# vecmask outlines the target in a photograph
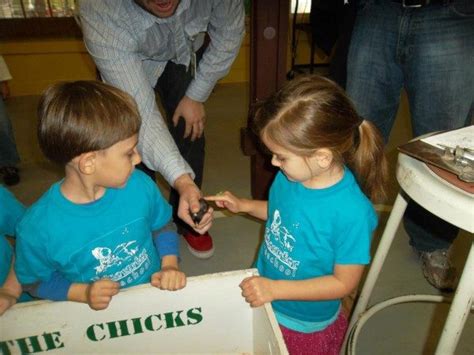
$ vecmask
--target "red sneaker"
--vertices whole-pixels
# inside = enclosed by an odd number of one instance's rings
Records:
[[[205,234],[201,235],[193,231],[190,231],[183,234],[183,236],[187,243],[187,247],[192,254],[198,258],[205,259],[209,258],[213,255],[214,251],[213,243],[212,238],[207,231]]]

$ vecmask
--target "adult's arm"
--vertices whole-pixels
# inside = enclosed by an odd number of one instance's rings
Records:
[[[81,21],[85,44],[97,67],[103,80],[108,83],[119,88],[132,95],[136,101],[142,118],[142,125],[140,130],[138,148],[146,165],[162,174],[165,179],[173,186],[178,178],[188,174],[193,177],[192,170],[180,154],[173,139],[170,134],[157,106],[152,82],[145,72],[142,64],[142,60],[139,56],[136,42],[131,33],[116,28],[112,31],[110,27],[111,20],[106,13],[99,13],[94,6],[95,1],[82,1],[80,8]]]
[[[186,96],[198,102],[205,102],[208,98],[218,80],[225,76],[229,71],[233,62],[238,54],[245,31],[244,19],[245,19],[243,0],[214,0],[208,28],[208,34],[210,38],[210,42],[198,66],[195,78],[190,84],[186,92]]]

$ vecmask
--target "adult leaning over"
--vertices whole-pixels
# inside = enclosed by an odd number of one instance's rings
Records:
[[[97,67],[103,80],[131,94],[137,102],[143,122],[140,132],[138,148],[142,155],[144,164],[141,168],[154,179],[154,171],[159,172],[171,186],[170,202],[178,229],[187,242],[189,250],[200,259],[212,256],[214,250],[211,236],[207,231],[212,223],[212,213],[206,213],[199,225],[195,226],[188,211],[199,211],[200,188],[202,183],[205,149],[204,129],[206,116],[203,103],[207,100],[217,81],[227,74],[238,53],[244,33],[244,8],[242,0],[80,0],[79,9],[85,44]],[[166,117],[161,115],[156,102],[156,93],[160,98]],[[209,39],[208,45],[203,45],[206,31]]]

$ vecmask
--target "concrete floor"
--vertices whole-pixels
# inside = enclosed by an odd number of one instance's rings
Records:
[[[211,194],[226,189],[244,197],[250,197],[250,159],[241,153],[239,139],[239,129],[246,125],[248,105],[248,89],[246,84],[229,84],[217,86],[206,105],[208,119],[206,130],[207,147],[203,194]],[[358,354],[433,354],[448,309],[447,305],[434,305],[417,303],[392,307],[377,314],[365,326],[359,339]],[[252,265],[262,234],[262,223],[244,216],[232,216],[218,212],[211,231],[215,245],[215,255],[207,260],[200,260],[191,255],[182,242],[182,268],[189,276],[248,268]],[[9,100],[7,104],[13,123],[22,161],[20,166],[21,180],[20,184],[11,188],[12,192],[23,202],[28,205],[34,201],[55,181],[62,177],[62,171],[45,160],[38,147],[36,137],[36,120],[35,113],[38,97],[16,97]],[[415,293],[440,294],[433,288],[424,280],[417,258],[409,246],[405,232],[400,228],[375,289],[372,302],[377,302],[393,296]],[[397,154],[396,147],[411,138],[408,109],[405,97],[402,97],[402,103],[394,130],[387,148],[393,177],[390,183],[390,200],[392,203],[398,190],[394,174]],[[455,354],[474,354],[474,320],[471,313]],[[461,269],[473,236],[462,232],[454,244],[455,263]],[[378,206],[380,225],[374,239],[375,246],[386,222],[391,205]],[[167,194],[166,184],[159,182],[160,188]]]

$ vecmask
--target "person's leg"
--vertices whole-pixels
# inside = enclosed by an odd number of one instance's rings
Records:
[[[20,161],[16,146],[11,122],[8,116],[4,102],[2,98],[0,98],[0,175],[2,175],[4,183],[7,185],[13,185],[19,182],[18,170],[16,166]]]
[[[403,74],[397,60],[397,49],[399,34],[399,28],[401,12],[389,2],[368,0],[360,2],[352,35],[347,66],[347,93],[354,103],[358,113],[364,118],[373,122],[383,134],[385,140],[387,142],[394,122],[399,104],[403,80]]]
[[[474,86],[474,67],[471,62],[474,55],[474,2],[470,6],[470,16],[467,12],[469,7],[466,3],[463,10],[464,14],[458,13],[457,3],[448,6],[432,5],[411,12],[404,67],[407,73],[406,86],[410,107],[414,137],[428,133],[459,128],[471,124]],[[454,279],[454,270],[450,267],[447,252],[458,232],[458,228],[433,215],[414,202],[410,202],[404,217],[404,226],[410,238],[410,244],[421,254],[426,278],[436,287],[442,289],[449,289],[453,287]]]
[[[193,141],[189,138],[184,138],[185,123],[183,118],[180,120],[175,128],[172,119],[173,115],[177,106],[184,95],[189,84],[192,79],[191,70],[186,70],[185,66],[168,62],[164,72],[160,77],[155,88],[159,95],[164,109],[166,113],[165,117],[171,134],[176,143],[181,154],[191,167],[195,174],[195,183],[200,188],[202,184],[205,150],[205,141],[204,134],[199,138]],[[214,251],[213,242],[211,236],[207,233],[201,236],[191,228],[178,217],[177,213],[179,202],[179,195],[176,190],[172,189],[170,195],[170,203],[173,208],[173,216],[179,232],[186,240],[189,251],[198,258],[208,258],[212,256]],[[197,56],[199,61],[203,50],[199,50]]]
[[[288,350],[291,355],[300,355],[311,354],[316,355],[320,354],[323,355],[338,355],[343,344],[344,337],[348,327],[347,317],[342,310],[337,319],[324,330],[311,333],[303,333],[292,330],[280,325],[280,328]]]

